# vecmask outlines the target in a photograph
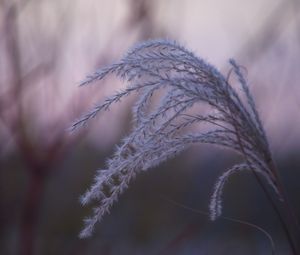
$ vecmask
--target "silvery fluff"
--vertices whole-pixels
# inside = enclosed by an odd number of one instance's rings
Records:
[[[93,215],[85,220],[85,226],[80,234],[81,238],[91,236],[95,223],[101,220],[139,172],[152,168],[183,151],[191,145],[198,143],[212,144],[233,150],[242,156],[244,161],[225,171],[217,180],[213,190],[209,207],[210,217],[213,221],[222,214],[222,196],[224,185],[231,175],[241,171],[248,170],[260,176],[273,188],[280,200],[281,196],[276,181],[276,174],[273,170],[270,150],[267,139],[247,83],[240,66],[233,60],[228,60],[232,68],[226,78],[216,68],[175,42],[163,40],[153,40],[139,44],[126,54],[121,61],[97,71],[85,79],[81,84],[83,86],[102,79],[108,75],[113,74],[127,82],[128,86],[107,99],[77,121],[73,123],[72,130],[84,125],[102,111],[107,111],[112,104],[133,93],[137,94],[136,102],[132,108],[133,118],[133,126],[132,130],[116,149],[114,154],[108,161],[105,169],[98,170],[92,185],[81,198],[81,203],[85,205],[94,201],[98,201],[98,206],[94,208]],[[204,114],[197,114],[191,109],[205,104],[212,110]],[[235,89],[228,80],[231,74],[235,75],[240,86],[239,90]],[[196,132],[191,126],[209,124],[210,130]],[[153,104],[153,98],[159,96],[159,103]]]

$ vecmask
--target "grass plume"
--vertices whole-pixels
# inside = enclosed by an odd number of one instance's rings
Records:
[[[98,201],[98,206],[94,208],[93,215],[85,221],[85,226],[80,235],[83,238],[91,235],[95,224],[107,213],[139,172],[147,170],[176,155],[193,144],[200,143],[210,144],[230,149],[243,156],[244,162],[239,163],[223,173],[218,179],[214,188],[209,207],[211,220],[214,220],[222,214],[222,196],[224,184],[232,174],[246,170],[251,171],[258,175],[271,186],[278,198],[282,200],[282,195],[277,182],[277,176],[272,167],[271,155],[267,138],[246,81],[240,67],[233,59],[229,60],[231,71],[229,75],[235,75],[240,85],[241,93],[237,91],[230,83],[228,78],[219,72],[216,68],[175,42],[163,40],[155,40],[139,44],[130,51],[117,63],[97,71],[85,79],[81,84],[83,86],[104,78],[108,75],[114,74],[118,77],[127,82],[128,86],[107,99],[81,118],[74,122],[71,128],[74,130],[86,124],[101,112],[109,110],[112,104],[119,102],[125,97],[133,93],[138,94],[136,102],[132,108],[133,116],[133,126],[132,130],[116,149],[114,154],[108,161],[105,169],[98,170],[94,182],[90,188],[81,198],[81,203],[85,205],[94,201]],[[207,114],[196,114],[190,111],[195,106],[203,103],[210,107],[212,111]],[[191,131],[187,128],[193,124],[210,124],[211,129],[207,131]],[[154,94],[160,95],[160,102],[153,107],[151,100]]]

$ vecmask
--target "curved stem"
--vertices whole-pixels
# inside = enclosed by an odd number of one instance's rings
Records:
[[[270,243],[271,247],[271,254],[274,255],[275,255],[275,244],[272,237],[271,236],[267,231],[255,224],[245,221],[237,219],[231,217],[223,216],[221,214],[220,219],[221,219],[235,223],[236,223],[248,226],[255,229],[259,231],[266,236]],[[193,208],[177,202],[168,198],[163,196],[162,198],[167,201],[174,204],[175,205],[181,207],[190,211],[193,212],[208,216],[210,215],[209,213],[198,209],[195,209]]]
[[[273,200],[272,196],[269,191],[265,186],[263,182],[258,175],[251,165],[249,161],[242,142],[241,139],[239,129],[234,125],[233,125],[236,131],[237,140],[243,155],[249,167],[253,173],[258,183],[262,189],[276,214],[284,231],[289,244],[292,251],[293,255],[300,255],[300,251],[297,242],[297,238],[294,231],[291,230],[292,224],[291,225],[292,219],[291,215],[294,215],[292,210],[288,203],[286,194],[285,193],[283,184],[281,182],[279,174],[271,158],[267,162],[270,166],[270,168],[274,175],[276,180],[276,184],[278,185],[280,195],[282,196],[285,207],[284,208],[288,216],[288,221],[287,223],[279,208],[279,205]]]
[[[294,243],[296,253],[295,254],[299,255],[300,253],[300,245],[299,247],[300,241],[300,235],[299,222],[297,217],[296,216],[294,209],[291,205],[289,201],[287,193],[281,179],[279,172],[276,167],[272,159],[269,163],[271,169],[276,179],[278,188],[280,193],[281,193],[283,205],[286,215],[286,223],[289,229],[289,231],[291,235],[292,242]]]
[[[279,220],[282,227],[285,233],[287,239],[289,243],[291,249],[294,255],[299,255],[300,253],[298,252],[297,245],[295,241],[292,233],[288,226],[288,225],[284,219],[284,218],[277,205],[273,199],[269,192],[265,186],[263,182],[255,171],[252,171],[259,185],[262,189],[267,198],[267,199],[270,203]]]

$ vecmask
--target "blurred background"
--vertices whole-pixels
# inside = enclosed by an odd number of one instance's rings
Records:
[[[130,129],[132,97],[127,99],[99,117],[82,130],[72,133],[67,130],[73,121],[114,91],[125,85],[113,78],[84,88],[78,88],[78,83],[96,69],[116,61],[136,42],[156,38],[174,39],[217,67],[226,75],[229,69],[227,62],[232,56],[247,69],[247,76],[271,144],[272,150],[296,213],[300,215],[299,157],[300,141],[300,0],[255,0],[251,1],[229,0],[225,1],[191,0],[113,0],[109,1],[99,0],[0,0],[0,254],[8,255],[59,254],[111,255],[118,254],[270,254],[270,243],[262,233],[247,226],[222,220],[210,222],[207,216],[174,204],[171,200],[192,208],[207,211],[209,199],[216,179],[220,173],[241,159],[229,152],[208,146],[197,146],[155,169],[140,175],[111,211],[97,227],[93,237],[85,240],[78,239],[83,218],[91,214],[91,208],[82,208],[77,200],[91,183],[96,169],[105,167],[105,160],[112,154],[114,147]],[[265,229],[273,237],[278,254],[289,254],[287,243],[277,218],[254,177],[248,172],[233,177],[225,188],[224,201],[224,215],[251,222]]]

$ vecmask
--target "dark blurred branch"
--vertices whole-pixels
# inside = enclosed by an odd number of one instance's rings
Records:
[[[202,226],[198,223],[193,222],[188,224],[180,231],[180,233],[175,236],[163,249],[159,254],[160,255],[167,255],[176,254],[176,252],[184,242],[189,240],[198,233],[201,227]]]
[[[24,108],[24,100],[25,94],[29,92],[29,86],[32,87],[42,78],[53,69],[55,58],[48,62],[41,63],[31,67],[25,74],[21,67],[22,59],[22,53],[20,50],[19,30],[18,17],[20,8],[16,3],[6,5],[2,3],[2,7],[6,8],[3,28],[4,36],[2,39],[6,48],[6,57],[8,61],[10,74],[9,89],[0,96],[0,116],[1,124],[5,126],[14,140],[20,154],[24,161],[29,178],[28,189],[25,195],[24,207],[21,214],[20,235],[20,243],[19,252],[23,255],[30,255],[34,254],[34,246],[36,227],[39,220],[39,210],[43,195],[44,187],[45,183],[50,172],[52,173],[56,162],[63,157],[69,150],[73,143],[82,137],[83,132],[71,137],[66,135],[66,131],[64,128],[57,131],[57,135],[49,142],[43,140],[33,143],[31,135],[28,131],[28,125],[30,122]],[[63,115],[56,122],[57,124],[62,121]],[[56,125],[55,129],[62,125]],[[30,1],[24,1],[23,4]]]
[[[40,199],[43,180],[40,170],[37,170],[33,152],[33,147],[28,138],[25,129],[24,117],[23,113],[22,104],[23,89],[21,63],[21,56],[19,50],[19,45],[17,17],[17,5],[11,5],[8,10],[6,19],[5,28],[7,56],[10,62],[11,78],[11,85],[14,92],[13,97],[11,97],[11,101],[17,105],[16,114],[12,124],[17,130],[16,142],[23,156],[29,167],[30,175],[30,180],[29,189],[27,193],[21,220],[20,241],[20,254],[28,255],[33,254],[33,245],[34,233],[37,219],[38,209],[40,203]]]
[[[26,195],[24,207],[23,212],[21,216],[21,230],[20,236],[21,234],[20,245],[20,254],[29,255],[34,253],[34,247],[35,231],[35,227],[39,218],[38,216],[39,212],[40,201],[42,200],[43,189],[44,189],[45,178],[43,175],[44,171],[45,173],[45,169],[40,169],[37,168],[32,171],[30,181],[29,188]]]
[[[150,2],[145,0],[130,0],[129,3],[131,10],[130,14],[132,15],[129,17],[127,25],[130,30],[134,27],[140,27],[140,32],[139,37],[144,40],[148,39],[155,35],[157,35],[156,30],[155,32],[156,27],[154,24],[154,17],[155,11],[153,1]]]
[[[32,86],[46,75],[51,72],[54,63],[50,62],[48,63],[41,63],[37,65],[34,67],[29,71],[21,78],[24,97],[26,96],[26,92],[30,92],[29,91],[30,86]],[[7,89],[7,91],[3,92],[0,96],[0,117],[1,115],[3,119],[4,112],[15,106],[11,101],[15,96],[18,92],[18,88],[17,86],[13,86],[13,87]]]

